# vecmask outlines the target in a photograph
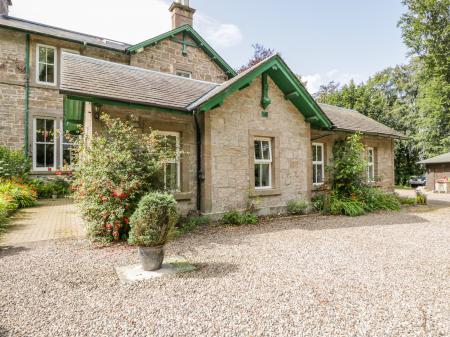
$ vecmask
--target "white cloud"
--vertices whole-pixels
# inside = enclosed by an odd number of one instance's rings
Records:
[[[222,23],[215,19],[211,17],[199,13],[196,17],[195,25],[199,28],[198,29],[203,35],[206,40],[211,42],[211,44],[220,48],[226,48],[235,46],[241,43],[243,38],[242,34],[238,26],[228,23]]]
[[[137,43],[167,31],[171,29],[171,15],[168,9],[172,1],[164,0],[128,0],[124,2],[105,0],[79,0],[75,1],[45,0],[34,1],[26,0],[13,0],[13,5],[10,10],[10,15],[59,27],[129,43]],[[198,11],[194,18],[194,25],[205,38],[215,47],[226,48],[238,44],[242,39],[242,34],[236,25],[221,22],[214,18],[205,15]]]
[[[363,80],[359,74],[353,74],[342,72],[336,69],[334,69],[322,74],[318,73],[309,75],[302,76],[302,80],[307,81],[307,88],[309,92],[313,94],[318,92],[321,85],[327,84],[332,81],[333,81],[342,85],[347,84],[353,79],[357,83]]]

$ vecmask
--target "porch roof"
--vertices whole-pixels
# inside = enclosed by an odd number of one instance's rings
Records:
[[[350,131],[352,132],[359,131],[363,133],[370,134],[388,136],[396,138],[406,138],[406,136],[399,132],[383,124],[378,122],[371,118],[364,115],[357,111],[321,103],[318,104],[327,116],[332,122],[336,130],[345,131]]]
[[[60,92],[68,95],[100,98],[123,102],[167,108],[176,110],[187,111],[188,105],[211,90],[215,88],[218,84],[184,78],[179,76],[164,73],[96,59],[69,53],[62,53],[62,66]]]

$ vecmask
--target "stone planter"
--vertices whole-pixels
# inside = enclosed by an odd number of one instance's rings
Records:
[[[154,271],[160,269],[164,258],[164,246],[160,246],[158,247],[138,247],[138,253],[141,264],[144,271]]]
[[[58,199],[58,195],[54,194],[52,195],[52,199]]]

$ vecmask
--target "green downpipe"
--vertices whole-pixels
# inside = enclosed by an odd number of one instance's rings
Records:
[[[25,157],[29,158],[28,157],[29,153],[29,101],[30,79],[30,35],[28,32],[26,35],[25,65],[25,69],[26,75],[25,82],[24,105],[24,143],[25,141],[24,151]]]

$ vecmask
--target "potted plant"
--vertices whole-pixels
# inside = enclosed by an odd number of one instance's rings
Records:
[[[169,232],[176,222],[178,218],[176,207],[176,202],[172,195],[167,193],[154,192],[146,195],[141,199],[136,210],[130,218],[130,232],[128,242],[132,245],[138,246],[138,253],[141,264],[145,271],[152,271],[160,269],[164,258],[164,246],[167,242]]]

